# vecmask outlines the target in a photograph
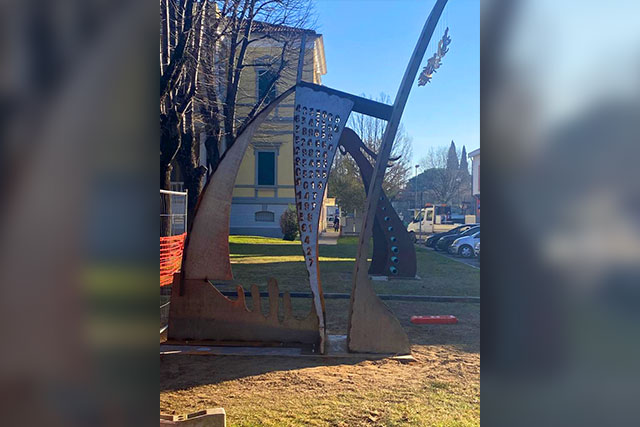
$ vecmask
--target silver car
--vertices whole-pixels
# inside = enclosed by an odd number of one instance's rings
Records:
[[[472,258],[474,255],[474,249],[475,245],[480,239],[480,231],[472,235],[459,238],[453,241],[453,243],[449,246],[448,251],[449,253],[454,254],[467,258]]]

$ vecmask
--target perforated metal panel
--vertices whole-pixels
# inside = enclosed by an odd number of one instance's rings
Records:
[[[322,202],[328,179],[330,169],[342,131],[353,106],[351,100],[304,87],[297,87],[296,92],[294,119],[294,176],[296,196],[296,205],[303,252],[309,276],[310,286],[314,296],[314,303],[320,322],[320,332],[323,339],[325,334],[324,304],[318,266],[318,229]]]

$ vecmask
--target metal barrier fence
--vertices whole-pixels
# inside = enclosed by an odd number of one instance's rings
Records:
[[[164,190],[160,189],[160,279],[161,295],[170,295],[170,293],[164,292],[162,287],[171,284],[173,279],[173,274],[180,271],[183,252],[187,229],[187,212],[188,192]],[[169,302],[167,301],[160,305],[160,321],[161,333],[166,330],[168,321],[169,307]]]
[[[160,213],[161,221],[160,236],[171,236],[186,233],[187,229],[187,214],[188,192],[171,191],[160,189]]]
[[[187,192],[172,191],[160,189],[160,286],[171,285],[174,273],[180,271],[186,233],[187,229]]]

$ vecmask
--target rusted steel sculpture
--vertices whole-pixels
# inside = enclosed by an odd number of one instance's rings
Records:
[[[415,247],[409,236],[404,225],[382,190],[383,200],[379,201],[380,206],[376,214],[373,232],[373,255],[368,274],[402,278],[416,278],[416,258]],[[344,149],[343,154],[349,153],[357,164],[366,191],[368,191],[371,180],[373,169],[363,150],[375,158],[375,153],[370,152],[356,133],[351,128],[345,128],[340,141],[341,150]]]
[[[295,100],[293,144],[294,156],[294,177],[297,214],[301,241],[316,313],[319,320],[319,331],[321,339],[320,348],[323,352],[325,337],[325,314],[318,260],[318,230],[323,197],[325,192],[330,168],[334,158],[343,128],[354,104],[353,101],[311,87],[297,86]]]
[[[295,319],[291,311],[291,302],[287,293],[284,298],[284,319],[278,319],[278,289],[275,280],[269,280],[269,316],[262,315],[260,297],[256,286],[252,287],[253,303],[251,311],[246,308],[243,288],[237,287],[238,298],[234,301],[224,297],[209,281],[232,279],[229,254],[229,224],[233,189],[241,161],[255,132],[271,112],[281,101],[294,92],[293,86],[258,113],[239,134],[234,144],[224,155],[217,170],[209,180],[200,197],[190,234],[186,243],[182,273],[174,276],[169,318],[168,340],[206,340],[239,342],[244,341],[263,342],[322,344],[315,307],[305,319]]]
[[[386,167],[404,108],[410,91],[430,40],[447,0],[438,0],[431,12],[423,29],[406,70],[395,100],[390,118],[385,129],[379,153],[375,163],[372,180],[369,187],[362,231],[359,238],[359,245],[353,277],[347,339],[349,351],[358,352],[383,353],[408,353],[410,349],[408,337],[397,319],[376,295],[368,276],[367,257],[369,250],[369,241],[372,235],[375,216],[380,208],[379,202],[387,199],[382,193],[382,184]]]
[[[251,311],[247,308],[243,286],[237,286],[237,300],[231,300],[221,294],[215,286],[205,281],[187,280],[182,284],[186,288],[183,296],[172,294],[169,322],[169,340],[192,340],[230,342],[292,343],[318,344],[318,318],[314,309],[303,319],[298,319],[293,316],[290,296],[287,291],[282,298],[284,317],[279,319],[279,290],[276,280],[272,278],[268,283],[269,314],[265,316],[262,310],[262,304],[259,290],[256,285],[251,286],[252,302]]]
[[[282,320],[277,328],[281,343],[313,343],[320,352],[324,352],[325,332],[324,302],[319,274],[317,234],[320,211],[330,167],[343,129],[351,110],[388,120],[392,109],[388,105],[310,83],[300,82],[266,107],[241,131],[233,146],[227,151],[218,168],[203,191],[196,209],[191,233],[186,243],[182,274],[175,276],[169,318],[168,338],[175,340],[212,340],[245,341],[248,337],[257,342],[271,341],[275,335],[270,331],[275,321],[237,307],[243,305],[226,298],[211,284],[210,280],[227,280],[232,278],[230,265],[228,240],[230,211],[234,184],[241,161],[255,131],[277,104],[295,91],[298,110],[294,115],[294,147],[299,153],[293,157],[300,164],[294,167],[297,205],[303,252],[309,275],[310,286],[314,295],[312,314],[296,323]]]
[[[383,234],[393,248],[401,230],[391,215],[384,215],[391,210],[382,191],[382,182],[395,136],[410,88],[436,24],[447,0],[438,0],[425,25],[404,77],[393,106],[388,105],[325,87],[300,81],[259,112],[238,135],[234,144],[224,155],[218,168],[203,191],[194,217],[192,231],[186,242],[182,273],[174,277],[169,319],[168,338],[179,340],[243,341],[314,344],[324,354],[325,330],[324,302],[318,266],[318,225],[323,197],[331,164],[345,125],[351,110],[388,121],[381,147],[371,174],[364,223],[360,238],[353,279],[348,328],[348,346],[350,351],[378,353],[405,353],[409,351],[409,340],[397,319],[375,294],[367,274],[367,256],[375,218],[380,211],[382,224],[389,223]],[[310,314],[304,319],[294,319],[289,294],[284,297],[284,318],[278,316],[279,297],[277,283],[272,278],[269,282],[269,314],[264,316],[257,286],[252,287],[253,302],[251,311],[246,306],[243,288],[238,287],[236,300],[227,299],[211,284],[211,280],[227,280],[232,278],[229,256],[229,222],[233,188],[242,158],[256,130],[274,108],[295,90],[296,96],[294,118],[294,173],[297,211],[304,255],[314,299]]]

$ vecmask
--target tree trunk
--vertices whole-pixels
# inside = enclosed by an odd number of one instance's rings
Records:
[[[161,189],[170,190],[171,176],[173,166],[170,164],[161,164],[160,173],[160,177]],[[160,227],[160,236],[167,236],[171,235],[171,217],[167,216],[161,216]],[[171,214],[171,196],[161,194],[161,214]]]
[[[179,67],[183,64],[188,40],[192,26],[193,16],[194,11],[193,6],[194,0],[186,0],[183,15],[183,24],[181,29],[178,33],[178,39],[177,44],[170,57],[170,61],[166,68],[164,68],[164,72],[160,77],[160,98],[163,99],[174,86],[179,74]]]
[[[215,136],[211,135],[206,136],[205,144],[207,155],[208,176],[212,176],[216,170],[220,161],[219,140]]]
[[[197,150],[198,146],[197,140],[194,138],[191,126],[189,126],[189,130],[181,135],[182,143],[177,155],[177,160],[180,166],[184,182],[184,186],[188,192],[187,232],[190,232],[197,204],[202,188],[206,169],[198,164]]]
[[[168,114],[161,114],[160,119],[161,130],[160,153],[160,189],[171,190],[171,184],[172,162],[181,144],[178,120],[175,111],[169,110]],[[160,229],[161,236],[167,236],[171,235],[171,217],[161,216]],[[161,199],[161,214],[171,214],[171,198],[165,195]]]

